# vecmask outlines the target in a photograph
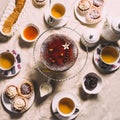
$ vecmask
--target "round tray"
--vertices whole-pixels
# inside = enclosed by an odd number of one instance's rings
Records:
[[[33,50],[33,55],[35,63],[37,70],[49,79],[59,81],[67,80],[72,78],[74,77],[81,72],[81,71],[84,67],[86,63],[88,56],[88,49],[89,48],[85,47],[86,50],[81,49],[80,46],[80,34],[74,30],[70,28],[66,27],[63,27],[59,29],[53,28],[48,29],[42,33],[36,42],[35,42]],[[73,40],[74,40],[78,48],[78,57],[75,63],[69,70],[62,72],[56,72],[49,70],[43,65],[40,63],[42,62],[40,58],[40,48],[43,42],[49,35],[54,34],[54,33],[61,34],[63,34],[69,37]]]

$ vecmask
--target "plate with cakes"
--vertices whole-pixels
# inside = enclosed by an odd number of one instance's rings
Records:
[[[79,44],[80,42],[80,34],[72,29],[67,27],[64,27],[60,29],[51,28],[43,32],[37,41],[35,42],[33,51],[33,55],[35,63],[35,66],[38,71],[48,78],[53,80],[60,81],[73,78],[74,77],[82,70],[86,63],[87,59],[88,51],[87,53],[87,47],[85,52],[83,49],[82,50]]]
[[[16,0],[18,1],[14,0],[10,0],[8,3],[6,10],[5,10],[0,22],[0,33],[4,36],[11,37],[13,35],[17,28],[20,23],[20,20],[22,16],[24,10],[23,10],[27,4],[27,0]]]
[[[75,13],[76,18],[80,21],[85,24],[96,24],[100,22],[106,15],[105,1],[103,0],[78,0],[75,5],[74,11]]]
[[[23,81],[16,80],[18,81],[8,83],[5,87],[2,93],[2,98],[1,96],[3,105],[8,111],[15,113],[23,113],[29,109],[32,105],[34,101],[35,95],[34,91],[34,87],[32,83],[33,82],[31,82],[27,80],[21,80]]]

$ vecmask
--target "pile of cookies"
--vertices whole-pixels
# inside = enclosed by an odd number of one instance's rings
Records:
[[[26,1],[27,0],[15,0],[15,7],[13,11],[6,19],[3,25],[2,31],[7,34],[11,32],[12,30],[13,25],[15,24],[23,8]]]
[[[104,0],[80,0],[78,3],[77,8],[77,12],[82,16],[84,16],[87,22],[92,24],[95,23],[99,22],[102,18],[102,12],[104,5],[105,1],[104,3]]]
[[[30,81],[26,81],[26,80],[17,85],[15,84],[11,84],[7,86],[4,92],[5,97],[8,98],[9,102],[10,101],[11,106],[11,110],[13,110],[17,112],[23,112],[27,110],[28,108],[28,103],[30,98],[32,97],[33,93],[34,90],[33,85]]]

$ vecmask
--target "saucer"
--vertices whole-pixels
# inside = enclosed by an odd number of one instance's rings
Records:
[[[13,109],[12,108],[12,101],[9,100],[4,93],[5,88],[9,85],[13,85],[18,86],[21,81],[16,80],[16,81],[11,82],[4,86],[6,87],[4,88],[2,93],[1,96],[2,103],[5,108],[9,111],[13,113],[22,113],[28,110],[32,105],[34,101],[35,95],[34,91],[33,94],[29,100],[28,98],[28,102],[26,110],[22,111],[23,112],[16,111]]]
[[[100,53],[102,48],[106,46],[111,45],[119,49],[119,46],[116,44],[112,44],[108,43],[106,44],[102,44],[97,47],[94,53],[93,59],[95,64],[98,68],[99,69],[102,71],[107,72],[112,72],[116,70],[120,67],[120,59],[118,59],[118,61],[111,65],[108,65],[104,63],[100,60]]]
[[[101,13],[101,20],[93,23],[88,23],[90,22],[86,21],[86,15],[84,16],[80,15],[77,10],[78,2],[81,0],[78,0],[75,5],[74,10],[75,15],[78,20],[83,23],[89,25],[91,25],[99,23],[106,15],[106,11],[105,6],[103,9]]]
[[[48,23],[49,13],[48,9],[45,13],[44,17],[45,21],[49,26],[57,28],[65,26],[67,24],[69,16],[65,15],[65,18],[64,16],[63,20],[60,21],[59,24],[56,25]]]
[[[14,66],[9,70],[4,70],[6,71],[0,70],[0,71],[2,75],[6,77],[10,77],[14,76],[18,73],[20,72],[21,68],[21,59],[20,54],[19,54],[14,50],[8,50],[6,51],[11,52],[14,56],[16,60]]]
[[[65,91],[64,92],[60,92],[54,96],[52,103],[52,111],[55,116],[60,120],[71,120],[75,118],[76,117],[78,117],[76,116],[80,113],[79,112],[74,115],[73,115],[69,117],[64,117],[60,115],[58,114],[60,113],[56,113],[57,108],[57,104],[60,98],[63,97],[72,97],[76,103],[79,109],[80,107],[80,103],[79,98],[72,93]],[[80,112],[80,109],[79,110]]]

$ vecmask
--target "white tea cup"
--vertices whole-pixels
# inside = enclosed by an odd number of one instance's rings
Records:
[[[14,55],[10,52],[7,51],[5,52],[0,53],[0,69],[4,71],[6,70],[10,70],[14,65],[15,63],[15,59]]]
[[[39,36],[40,32],[40,31],[37,25],[36,25],[32,23],[29,23],[21,27],[20,33],[21,35],[22,40],[23,40],[30,43],[36,41]]]
[[[61,116],[65,117],[69,117],[73,115],[78,113],[79,111],[79,107],[78,109],[75,101],[72,97],[67,97],[69,96],[65,97],[66,96],[63,97],[58,100],[57,107],[57,111]]]
[[[110,65],[116,63],[120,57],[120,55],[119,51],[120,53],[119,49],[113,46],[107,46],[103,47],[100,53],[100,60],[104,63],[108,65]]]
[[[56,3],[52,5],[49,10],[49,16],[47,21],[49,25],[56,25],[60,23],[64,18],[66,13],[66,9],[65,5],[64,5],[61,3]]]

